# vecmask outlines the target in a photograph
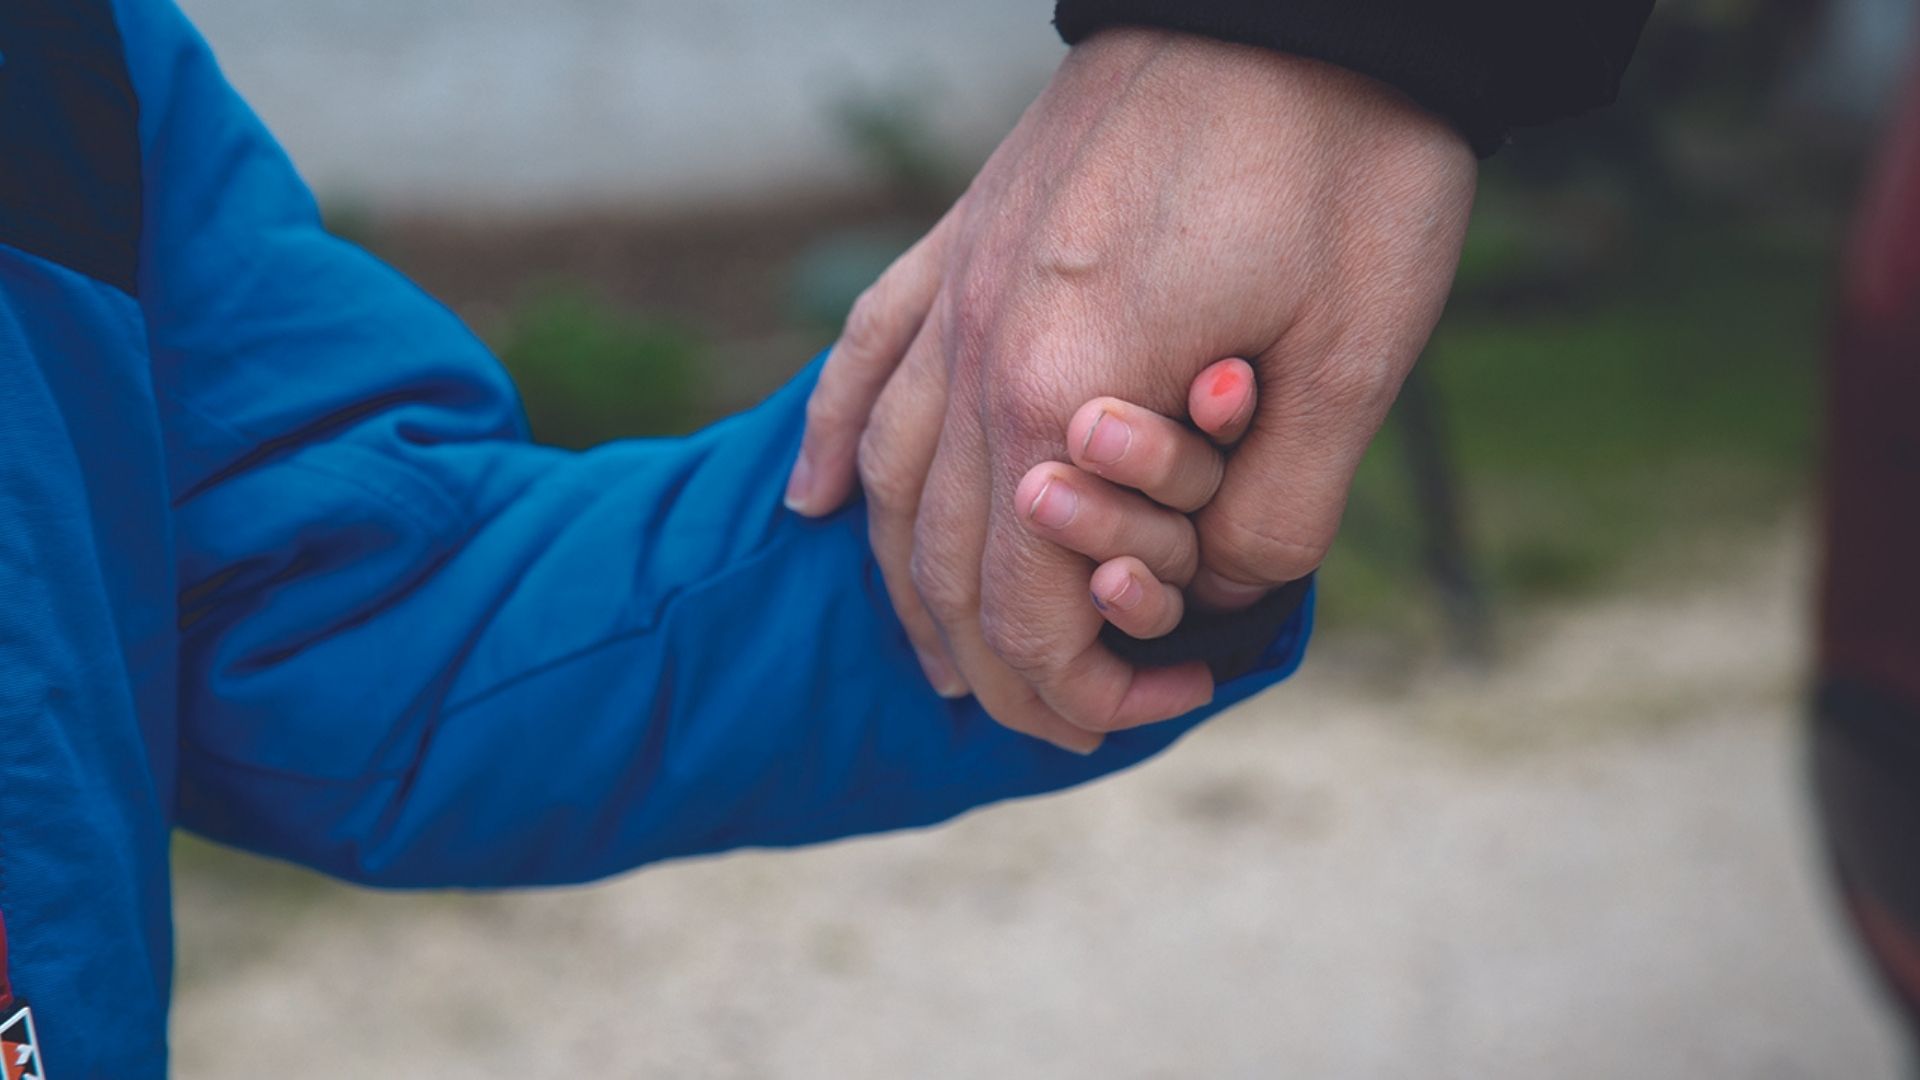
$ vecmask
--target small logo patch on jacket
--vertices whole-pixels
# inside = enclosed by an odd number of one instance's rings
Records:
[[[31,1009],[21,1005],[0,1024],[0,1052],[5,1055],[0,1061],[0,1069],[6,1080],[41,1080],[45,1077],[34,1031]]]

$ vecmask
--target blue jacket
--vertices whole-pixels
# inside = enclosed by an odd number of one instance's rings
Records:
[[[810,372],[757,408],[686,439],[624,442],[577,454],[529,445],[510,381],[459,320],[374,259],[322,231],[310,194],[170,0],[9,0],[0,7],[0,897],[12,991],[32,1004],[45,1065],[58,1080],[163,1075],[170,964],[168,836],[174,826],[356,881],[393,886],[499,886],[584,881],[662,858],[929,824],[986,802],[1060,788],[1130,765],[1168,746],[1200,716],[1121,734],[1084,759],[1002,729],[970,702],[944,703],[926,688],[873,567],[859,506],[817,523],[784,512],[780,487],[797,445]],[[1210,713],[1291,672],[1309,634],[1304,607],[1249,675],[1224,684]]]

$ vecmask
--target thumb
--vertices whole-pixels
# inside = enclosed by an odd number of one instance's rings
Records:
[[[946,238],[958,211],[957,205],[937,226],[898,259],[855,301],[808,400],[802,446],[789,478],[785,499],[787,507],[806,516],[820,516],[834,511],[848,499],[855,485],[857,445],[879,396],[919,332],[939,290]]]
[[[1229,460],[1217,497],[1195,517],[1201,550],[1201,568],[1189,589],[1190,598],[1203,607],[1226,611],[1251,605],[1272,589],[1310,574],[1324,559],[1337,532],[1356,468],[1391,404],[1400,379],[1371,361],[1336,359],[1315,364],[1312,372],[1269,363],[1251,429]]]

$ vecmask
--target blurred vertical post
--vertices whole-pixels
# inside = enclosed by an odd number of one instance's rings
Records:
[[[1466,539],[1457,470],[1450,452],[1441,407],[1425,364],[1417,364],[1403,386],[1396,406],[1405,461],[1422,531],[1422,562],[1440,599],[1452,655],[1461,663],[1482,670],[1491,662],[1491,617]]]

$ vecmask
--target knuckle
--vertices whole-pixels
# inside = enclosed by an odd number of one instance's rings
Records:
[[[805,427],[808,432],[816,434],[839,434],[846,424],[844,412],[838,405],[834,395],[828,387],[821,385],[810,395],[805,408]]]
[[[1088,663],[1092,654],[1084,653],[1061,666],[1048,701],[1059,714],[1071,724],[1083,730],[1105,734],[1121,729],[1120,704],[1123,692],[1117,688],[1103,685],[1095,676]]]
[[[1251,524],[1227,518],[1214,522],[1211,534],[1206,537],[1208,561],[1231,577],[1247,581],[1278,584],[1304,576],[1319,566],[1326,556],[1332,537],[1316,532],[1305,533],[1276,532]]]
[[[1191,464],[1182,453],[1183,447],[1171,439],[1150,441],[1149,451],[1138,465],[1144,486],[1156,491],[1184,494],[1182,481],[1188,477]]]
[[[1052,651],[1043,637],[1033,632],[1031,626],[1022,620],[1006,617],[991,611],[982,611],[979,622],[982,638],[988,646],[1008,667],[1025,676],[1048,670],[1052,665]]]
[[[1305,375],[1298,396],[1303,411],[1329,417],[1384,414],[1391,405],[1399,389],[1399,381],[1380,365],[1360,361],[1349,356],[1320,363]]]
[[[851,359],[864,361],[882,358],[890,343],[891,326],[885,281],[883,279],[864,290],[849,309],[839,341],[839,346]]]
[[[995,423],[1010,436],[1042,445],[1065,457],[1067,428],[1080,401],[1072,400],[1059,366],[1028,352],[1035,362],[1007,365],[1007,370],[997,373],[990,391],[990,406]]]
[[[876,425],[868,427],[861,435],[856,452],[856,464],[862,487],[869,502],[888,508],[898,508],[910,502],[914,496],[912,478],[897,466],[892,464],[884,446],[885,433]]]
[[[965,362],[986,356],[990,351],[998,315],[995,306],[997,298],[989,275],[976,272],[967,274],[954,287],[953,303],[946,308],[945,328],[948,333],[951,351]]]
[[[1212,501],[1219,491],[1225,477],[1226,463],[1220,454],[1209,453],[1196,471],[1197,475],[1191,490],[1181,492],[1185,499],[1184,504],[1177,508],[1189,512],[1201,510]]]
[[[1191,580],[1199,567],[1199,552],[1197,539],[1193,526],[1184,518],[1177,518],[1177,525],[1166,541],[1167,549],[1161,562],[1166,579],[1177,586],[1183,586]]]
[[[944,623],[950,623],[966,615],[976,604],[973,590],[960,575],[952,570],[950,562],[930,551],[925,544],[916,544],[910,563],[910,578],[922,601],[935,618]]]

